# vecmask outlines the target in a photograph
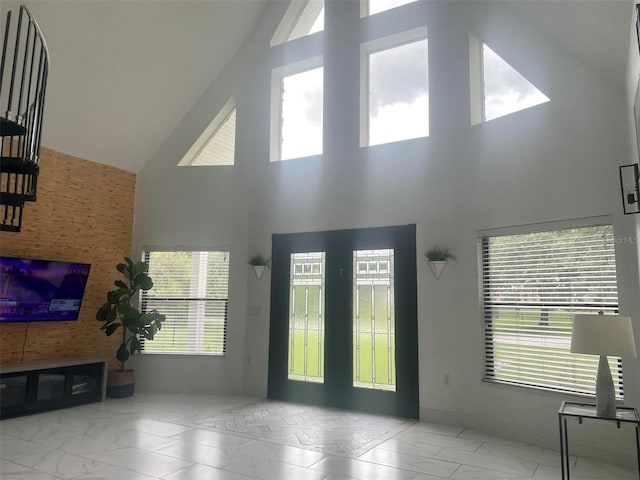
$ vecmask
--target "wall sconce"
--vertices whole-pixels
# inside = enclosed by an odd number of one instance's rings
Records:
[[[640,191],[639,184],[640,180],[639,167],[638,163],[634,164],[619,166],[620,182],[624,214],[635,214],[640,213]]]

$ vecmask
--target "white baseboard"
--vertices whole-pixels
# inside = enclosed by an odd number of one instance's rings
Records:
[[[511,423],[495,421],[494,419],[485,419],[459,412],[452,412],[420,407],[420,421],[456,426],[467,429],[471,429],[510,440],[559,452],[560,448],[559,439],[559,432],[555,435],[551,435],[515,425]],[[635,456],[589,444],[572,441],[570,445],[570,454],[636,470],[638,466]]]

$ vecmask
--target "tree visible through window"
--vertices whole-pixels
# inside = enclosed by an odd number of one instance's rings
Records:
[[[533,387],[593,395],[599,356],[571,354],[570,349],[573,315],[577,313],[616,313],[618,309],[617,287],[613,229],[612,225],[604,225],[503,236],[482,237],[482,279],[485,337],[485,379]],[[618,398],[623,396],[621,363],[619,358],[608,357]]]
[[[155,309],[166,315],[166,319],[161,328],[152,341],[145,341],[143,353],[165,353],[224,354],[228,305],[229,261],[229,253],[225,251],[153,251],[145,253],[144,258],[149,265],[149,273],[154,283],[153,289],[141,294],[142,312]]]

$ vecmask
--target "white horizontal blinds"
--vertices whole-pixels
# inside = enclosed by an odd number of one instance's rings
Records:
[[[485,379],[536,387],[591,395],[595,394],[595,382],[598,363],[598,356],[570,354],[570,349],[573,314],[578,313],[617,313],[618,304],[613,229],[611,225],[605,225],[532,233],[482,238],[482,271],[485,338]],[[620,358],[608,357],[618,398],[623,398],[622,370]]]
[[[289,41],[324,30],[324,0],[307,0],[305,5],[299,12],[296,21],[291,27],[285,41]]]
[[[233,109],[203,146],[191,163],[192,166],[200,166],[207,165],[211,166],[220,165],[233,165],[235,156],[236,108]]]
[[[225,338],[228,307],[229,253],[224,251],[203,252],[175,251],[157,251],[145,253],[145,260],[149,265],[149,274],[155,284],[151,290],[142,294],[142,305],[143,311],[155,309],[167,316],[161,328],[152,341],[146,341],[144,345],[144,353],[170,353],[215,354],[221,355],[225,353]]]

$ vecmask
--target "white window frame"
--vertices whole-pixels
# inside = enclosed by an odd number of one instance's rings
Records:
[[[483,43],[475,35],[469,35],[469,55],[470,103],[471,125],[477,125],[485,121],[485,98],[484,75],[484,66]]]
[[[369,104],[369,57],[372,54],[424,40],[428,40],[427,29],[425,25],[417,28],[391,35],[375,39],[361,44],[360,49],[360,126],[359,130],[360,134],[360,148],[369,147],[369,133],[370,129]]]
[[[283,121],[282,114],[283,88],[283,81],[285,77],[324,67],[323,62],[323,55],[308,58],[304,60],[275,68],[272,70],[271,83],[271,107],[270,130],[270,162],[278,162],[282,161],[282,125]],[[323,154],[322,150],[320,153],[310,156],[319,156]],[[321,131],[324,138],[324,124]],[[323,99],[324,97],[324,79],[323,81]],[[284,161],[294,160],[289,158]]]
[[[202,272],[202,263],[192,259],[191,293],[189,297],[173,298],[160,297],[160,300],[168,302],[175,301],[189,301],[194,303],[189,306],[189,320],[188,325],[194,332],[195,348],[184,351],[159,350],[153,351],[144,348],[145,342],[153,343],[153,340],[143,340],[141,353],[151,355],[188,355],[211,356],[226,356],[229,313],[229,294],[226,299],[218,298],[207,298],[207,301],[225,301],[225,315],[223,328],[222,351],[208,352],[204,350],[204,311],[206,307],[201,301],[206,295],[204,280],[201,276]],[[229,247],[212,249],[183,249],[179,250],[158,248],[145,248],[142,255],[143,261],[149,262],[149,255],[156,252],[186,252],[194,254],[211,253],[223,253],[230,256]],[[140,311],[144,314],[147,295],[150,300],[158,299],[152,288],[149,292],[140,292]],[[227,277],[227,290],[229,293],[230,283],[231,263],[229,259],[229,271]],[[195,278],[192,272],[198,268],[198,273]],[[158,281],[157,276],[154,280],[152,273],[151,280]],[[192,323],[194,317],[196,321]],[[159,307],[158,310],[163,313]]]
[[[278,27],[274,33],[270,41],[270,48],[311,34],[301,35],[296,35],[296,30],[303,27],[311,29],[312,25],[308,18],[303,18],[307,9],[310,8],[314,11],[321,11],[324,7],[324,0],[292,0],[289,5]],[[305,25],[298,25],[301,21]]]
[[[373,15],[383,14],[390,11],[401,8],[406,7],[406,6],[416,2],[419,0],[411,0],[406,3],[372,14],[370,12],[370,0],[360,0],[360,17],[363,18]]]
[[[487,44],[474,35],[469,35],[469,66],[470,94],[470,120],[472,126],[489,121],[493,120],[531,108],[542,105],[550,101],[550,98],[532,82]],[[515,72],[519,75],[544,97],[547,99],[535,105],[525,106],[520,106],[515,110],[508,112],[496,117],[487,118],[487,104],[485,74],[485,47],[490,50]]]
[[[551,232],[561,230],[614,225],[611,216],[601,216],[555,222],[549,222],[537,224],[486,230],[477,232],[478,244],[478,263],[480,300],[483,318],[483,334],[485,367],[482,381],[492,383],[513,385],[519,387],[541,390],[552,391],[592,398],[595,396],[595,381],[598,362],[597,358],[593,360],[593,371],[594,391],[576,390],[572,387],[562,388],[555,386],[547,386],[538,384],[534,381],[527,382],[525,378],[514,380],[508,380],[495,375],[496,366],[494,360],[493,328],[488,311],[491,307],[484,301],[488,294],[485,288],[486,277],[485,260],[483,249],[483,241],[488,238],[520,235],[534,233]],[[616,375],[617,400],[624,400],[624,393],[622,363],[620,359],[615,357],[609,357],[610,365],[614,365],[612,372]],[[598,305],[596,310],[604,310],[609,313],[617,313],[619,305]],[[570,309],[576,313],[597,313],[591,311],[585,312],[583,303],[578,303],[575,308]],[[615,252],[615,238],[613,247]],[[553,312],[549,308],[549,313]],[[535,376],[535,371],[531,374]]]

